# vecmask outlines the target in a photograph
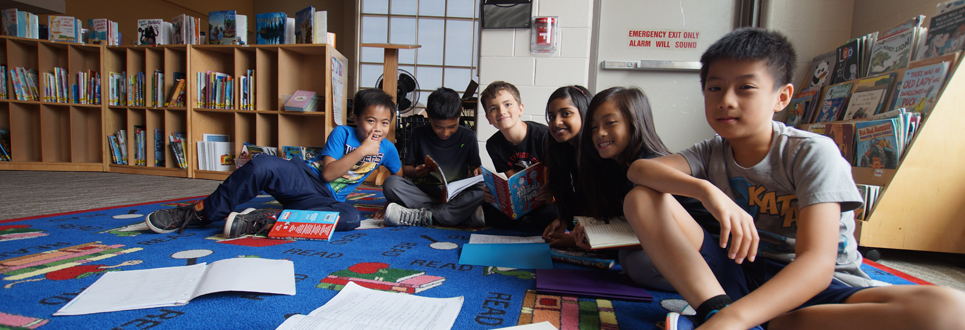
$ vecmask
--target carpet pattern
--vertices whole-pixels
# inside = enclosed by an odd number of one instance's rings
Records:
[[[511,269],[458,264],[460,247],[468,241],[472,229],[406,227],[380,228],[375,220],[365,220],[362,225],[375,228],[336,233],[331,241],[285,241],[254,237],[224,239],[221,235],[223,221],[204,228],[192,228],[181,234],[153,234],[142,225],[144,216],[154,210],[192,203],[200,198],[191,198],[0,221],[0,329],[174,329],[195,328],[224,329],[273,329],[293,314],[306,314],[329,300],[350,280],[370,288],[406,292],[429,297],[465,296],[465,301],[453,329],[491,329],[548,320],[561,329],[656,329],[666,313],[683,309],[685,303],[678,294],[652,291],[655,301],[650,303],[581,298],[535,293],[535,273],[528,269]],[[50,316],[106,272],[187,265],[238,257],[256,257],[292,260],[295,264],[297,295],[282,296],[237,292],[216,293],[198,297],[183,306],[72,316]],[[380,190],[361,189],[348,197],[366,216],[382,207],[384,200]],[[928,284],[882,266],[868,264],[863,268],[876,279],[893,284]],[[278,204],[269,196],[261,196],[240,207],[270,207]],[[509,231],[487,229],[476,232],[490,234],[519,234]],[[557,268],[580,268],[575,265],[553,262]]]

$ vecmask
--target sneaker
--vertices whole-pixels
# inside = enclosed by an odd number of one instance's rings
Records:
[[[676,312],[672,312],[667,314],[665,328],[667,330],[689,330],[694,329],[698,326],[694,316],[684,315]],[[763,330],[762,326],[756,326],[748,330]],[[713,316],[717,312],[713,312],[708,315],[708,319]]]
[[[256,235],[270,230],[276,221],[279,210],[270,208],[260,209],[248,208],[241,212],[234,212],[230,213],[226,220],[223,234],[227,238],[234,238],[246,235]]]
[[[432,222],[430,210],[424,209],[413,209],[407,208],[395,203],[390,203],[386,208],[384,219],[385,226],[430,226]]]
[[[157,233],[168,233],[176,231],[183,232],[184,228],[190,225],[202,225],[206,223],[195,210],[193,205],[181,206],[171,209],[164,209],[155,211],[147,215],[145,222],[148,227],[153,231]]]

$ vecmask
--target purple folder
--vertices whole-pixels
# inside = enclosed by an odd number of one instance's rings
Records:
[[[646,290],[634,284],[627,275],[609,271],[601,270],[561,269],[536,269],[536,290],[540,293],[575,296],[650,302],[654,299]]]

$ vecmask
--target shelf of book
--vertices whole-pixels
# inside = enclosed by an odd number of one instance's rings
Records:
[[[71,86],[77,84],[78,73],[85,72],[99,73],[102,67],[103,47],[73,43],[0,36],[0,62],[5,65],[4,73],[7,98],[0,100],[0,129],[9,131],[10,161],[0,161],[0,170],[92,171],[107,171],[102,133],[103,107],[99,104],[77,104]],[[21,93],[18,97],[19,82],[10,70],[19,73],[30,74],[34,80],[29,95]],[[46,74],[59,77],[61,83],[49,85]],[[96,103],[96,100],[86,100],[90,103]]]
[[[961,164],[962,159],[960,155],[965,154],[965,135],[953,133],[965,126],[965,119],[960,110],[965,107],[965,97],[958,91],[965,90],[965,76],[955,75],[962,55],[953,54],[912,63],[912,67],[922,67],[948,61],[949,65],[945,82],[932,108],[918,126],[895,169],[860,166],[853,160],[852,174],[856,183],[882,187],[872,209],[866,211],[864,219],[857,222],[856,235],[860,246],[874,248],[886,248],[953,253],[965,253],[965,222],[960,221],[961,214],[965,213],[965,188],[960,188],[958,182],[965,182],[965,168]],[[908,68],[894,70],[896,83],[902,81]],[[891,95],[883,104],[890,105],[897,96]],[[855,123],[861,120],[827,122],[829,123]],[[797,128],[808,129],[809,124],[799,124]],[[819,92],[824,96],[830,85]],[[818,105],[825,101],[818,98]]]

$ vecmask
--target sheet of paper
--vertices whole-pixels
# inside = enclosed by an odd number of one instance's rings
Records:
[[[106,273],[89,287],[52,315],[77,315],[165,306],[171,306],[187,303],[206,267],[204,263],[188,266],[110,272]]]
[[[279,330],[330,330],[343,329],[446,330],[451,329],[465,299],[461,296],[452,298],[430,298],[406,294],[387,292],[365,288],[350,282],[334,297],[327,303],[313,311],[307,316],[303,316],[293,320],[294,315],[278,327]]]
[[[293,262],[289,260],[282,260],[255,258],[231,258],[213,262],[208,266],[204,279],[199,285],[192,298],[209,293],[227,291],[240,291],[292,295],[296,294]]]
[[[545,243],[541,236],[530,236],[526,237],[510,236],[494,235],[478,234],[472,233],[468,244],[482,244],[486,243],[499,244],[533,243]]]
[[[548,243],[523,243],[521,244],[463,244],[459,262],[461,264],[527,269],[552,269],[553,267]]]
[[[548,321],[544,321],[542,322],[515,326],[503,328],[493,329],[496,330],[559,330]]]

